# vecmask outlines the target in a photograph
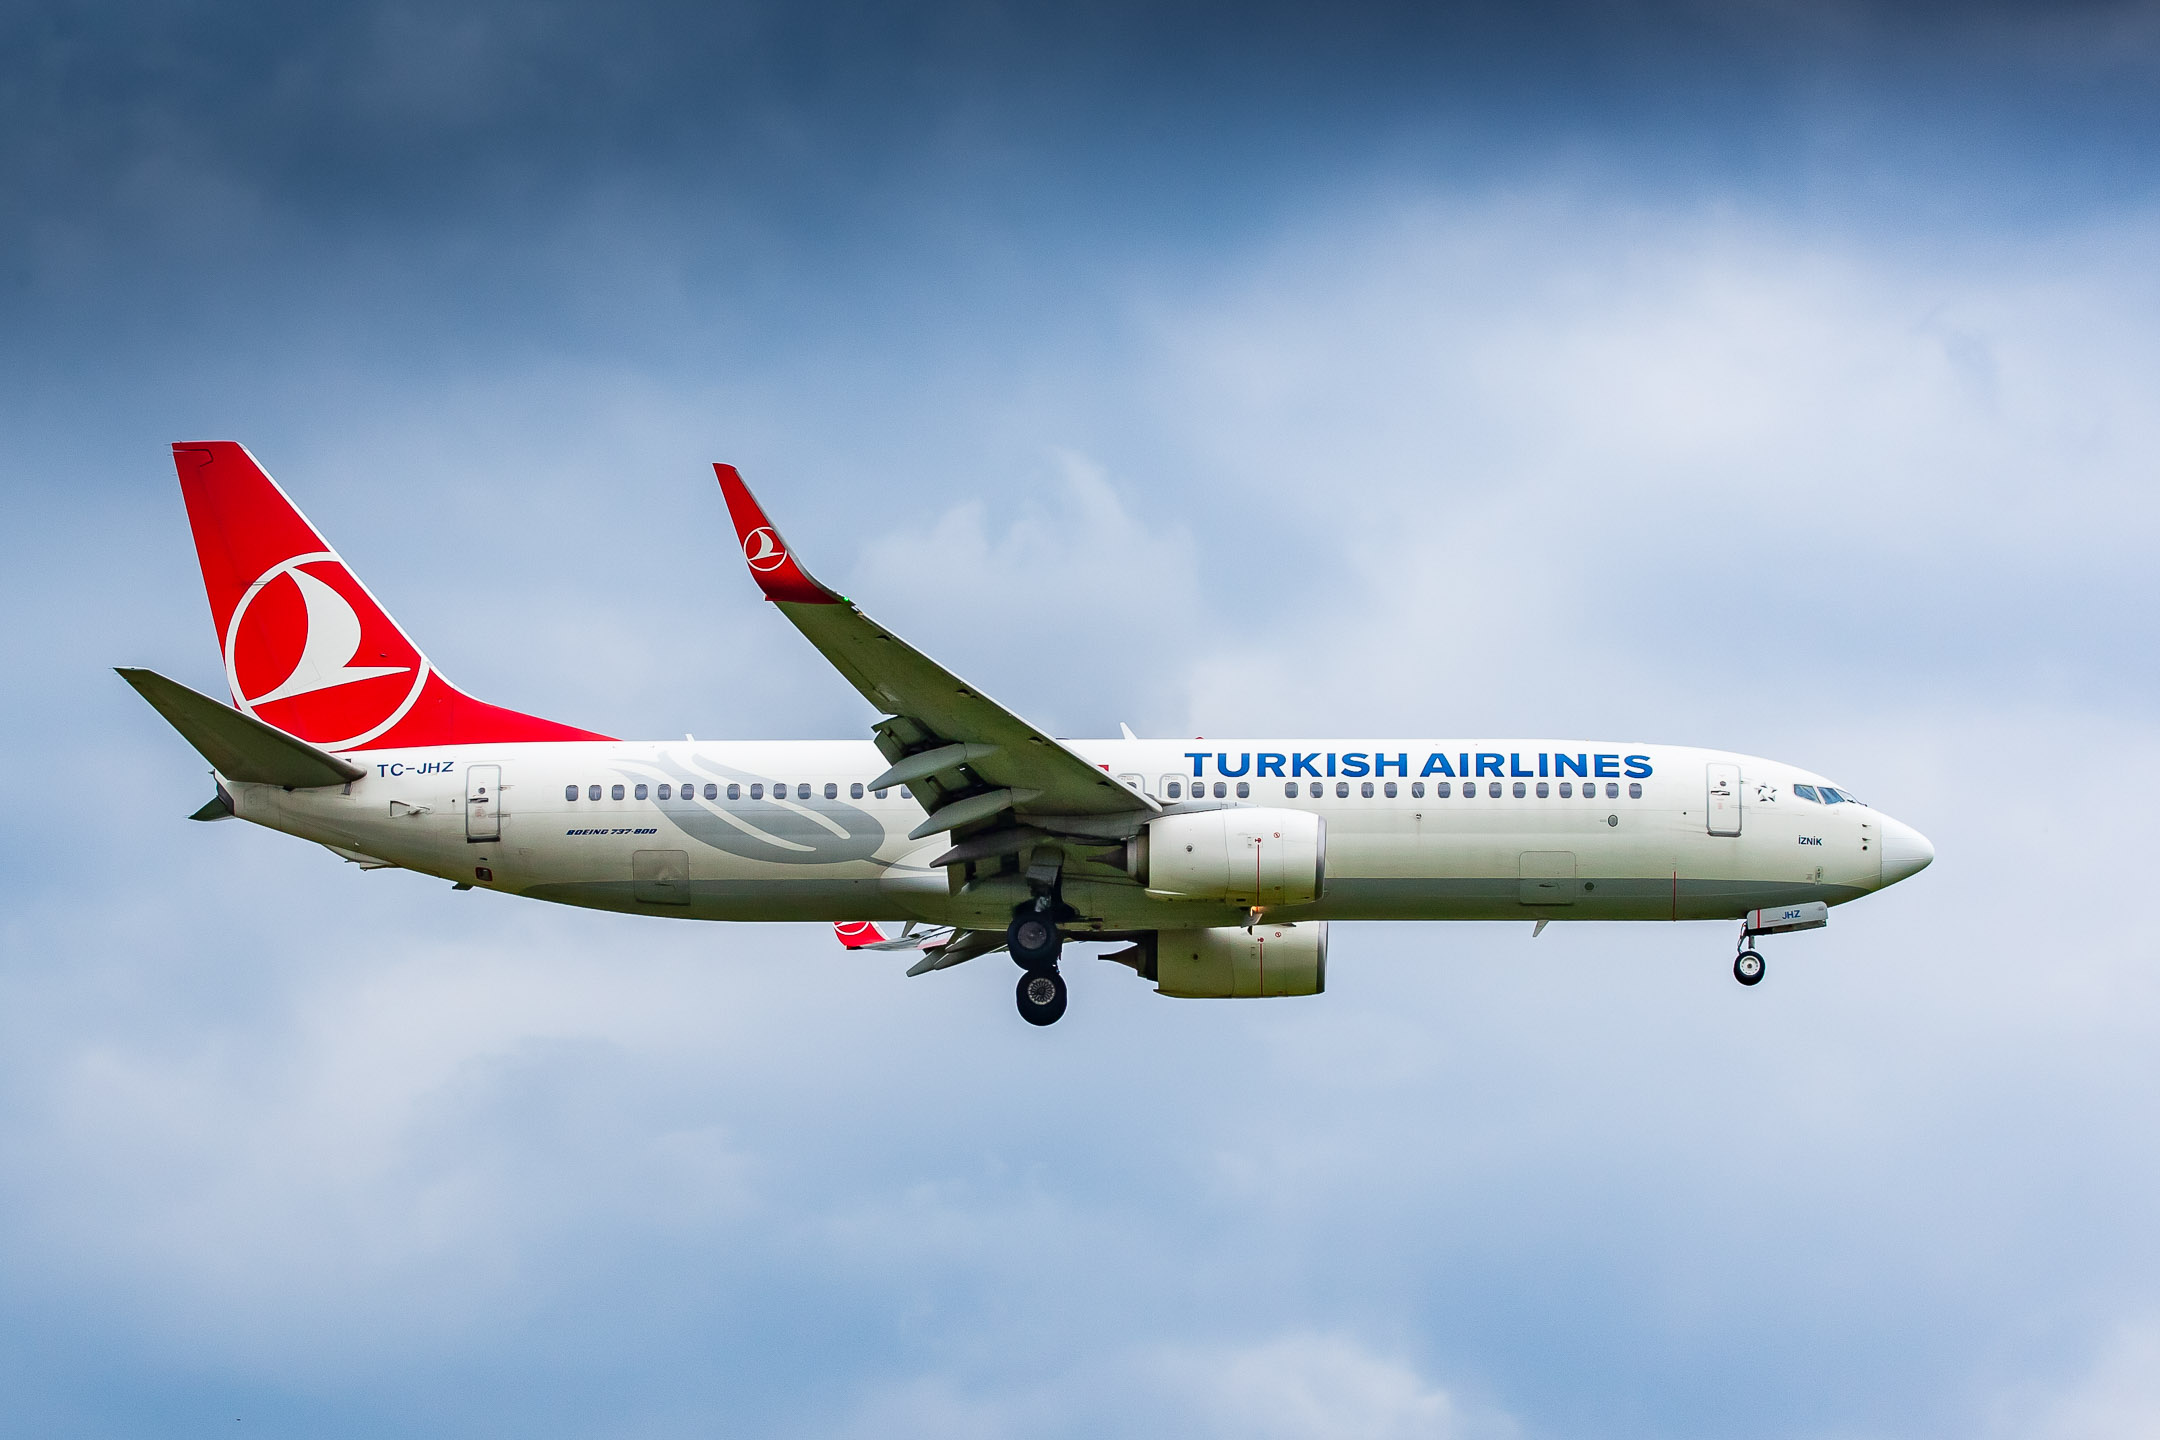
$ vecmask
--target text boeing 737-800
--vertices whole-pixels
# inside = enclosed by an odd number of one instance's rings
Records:
[[[1347,920],[1741,920],[1735,977],[1752,986],[1764,973],[1753,936],[1824,926],[1829,908],[1914,875],[1934,857],[1927,839],[1818,775],[1752,756],[1674,746],[1512,739],[1160,741],[1060,741],[988,698],[811,578],[731,466],[714,467],[751,573],[767,597],[879,712],[868,741],[623,741],[473,700],[439,673],[240,444],[176,444],[175,461],[220,643],[231,706],[140,668],[119,671],[212,765],[218,792],[194,819],[237,817],[313,841],[364,867],[406,867],[457,883],[586,907],[697,920],[834,922],[842,945],[919,951],[915,975],[1004,949],[1020,965],[1019,1012],[1035,1025],[1054,1023],[1067,1006],[1059,954],[1068,939],[1122,943],[1111,955],[1170,996],[1221,998],[1318,994],[1324,987],[1329,922]]]

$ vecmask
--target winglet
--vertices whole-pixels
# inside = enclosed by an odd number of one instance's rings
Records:
[[[714,468],[752,575],[770,601],[811,604],[844,604],[842,598],[819,583],[799,564],[733,466],[717,462]]]
[[[836,922],[834,926],[836,937],[845,950],[853,950],[872,947],[883,943],[886,939],[874,922]]]

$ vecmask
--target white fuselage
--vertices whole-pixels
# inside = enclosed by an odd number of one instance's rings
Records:
[[[1310,742],[1099,740],[1068,744],[1166,807],[1265,806],[1314,812],[1325,821],[1325,887],[1317,902],[1268,912],[1290,919],[1732,919],[1759,907],[1853,899],[1911,873],[1924,839],[1863,803],[1816,803],[1794,792],[1822,778],[1771,760],[1694,748],[1527,740]],[[925,812],[901,787],[879,796],[860,789],[888,765],[868,741],[684,742],[561,742],[348,753],[368,774],[341,789],[297,790],[224,781],[238,816],[342,852],[476,886],[581,906],[709,920],[902,920],[1002,929],[1026,883],[1010,871],[932,868],[952,838],[909,839]],[[1221,904],[1156,896],[1125,879],[1071,873],[1063,885],[1076,933],[1232,925],[1244,912]]]

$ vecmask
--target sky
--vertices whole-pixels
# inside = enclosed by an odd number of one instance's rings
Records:
[[[52,1435],[1081,1437],[2148,1440],[2160,1434],[2160,958],[2145,926],[2160,438],[2160,6],[1785,5],[91,5],[28,2],[0,15],[0,590],[16,821],[0,838],[0,1378],[13,1428]],[[1597,737],[1730,748],[1822,771],[1934,840],[1931,870],[1766,948],[1766,984],[1731,983],[1731,926],[1338,925],[1321,998],[1179,1003],[1082,954],[1061,1025],[1020,1025],[1000,957],[910,981],[902,957],[841,954],[821,927],[692,925],[558,909],[353,866],[269,831],[185,821],[209,793],[201,763],[109,670],[139,663],[215,691],[220,667],[166,446],[214,437],[246,442],[450,677],[488,700],[621,736],[859,738],[873,717],[745,578],[708,466],[736,462],[813,569],[949,666],[1056,734]]]

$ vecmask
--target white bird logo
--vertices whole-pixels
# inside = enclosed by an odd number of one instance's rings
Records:
[[[769,527],[759,527],[751,532],[744,540],[745,556],[752,569],[761,572],[768,572],[779,567],[787,558],[787,554],[775,531]]]
[[[409,666],[352,666],[362,640],[362,625],[351,603],[326,582],[297,567],[287,572],[298,587],[305,606],[307,627],[302,651],[289,675],[276,687],[247,701],[250,707],[328,689],[371,678],[408,672]]]

